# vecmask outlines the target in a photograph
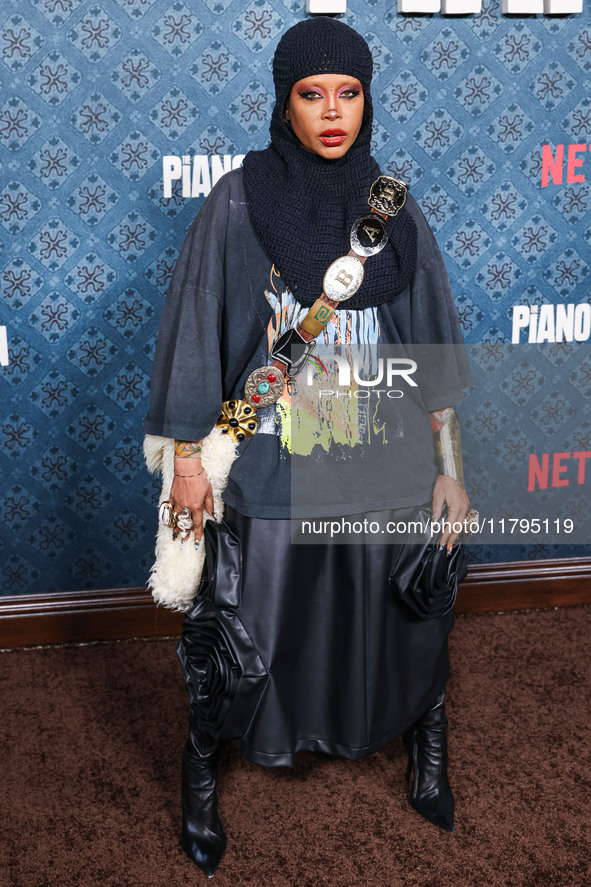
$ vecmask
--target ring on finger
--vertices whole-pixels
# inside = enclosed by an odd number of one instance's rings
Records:
[[[189,508],[184,507],[178,514],[177,517],[177,525],[180,530],[184,533],[188,533],[192,529],[194,524],[192,514]]]
[[[172,503],[167,500],[162,502],[159,509],[159,519],[165,526],[174,527],[176,523],[177,516]]]

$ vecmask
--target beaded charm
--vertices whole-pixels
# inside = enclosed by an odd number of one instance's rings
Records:
[[[274,366],[271,370],[268,366],[255,369],[249,376],[245,384],[245,402],[252,404],[256,409],[264,407],[276,402],[283,392],[284,384],[284,375]]]

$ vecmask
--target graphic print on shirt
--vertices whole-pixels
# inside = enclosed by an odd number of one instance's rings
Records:
[[[338,389],[338,377],[334,361],[324,362],[329,375],[316,368],[313,373],[316,384],[308,386],[305,368],[294,380],[287,381],[282,395],[275,404],[258,412],[259,426],[257,433],[277,434],[285,451],[307,456],[318,446],[327,454],[335,445],[339,448],[385,441],[386,423],[380,417],[380,402],[378,398],[359,399],[355,394],[359,387],[354,381],[343,397],[319,396],[319,384],[325,391]],[[334,346],[376,346],[381,333],[376,306],[357,311],[337,310],[317,339],[315,353]],[[274,313],[267,326],[268,349],[287,330],[298,325],[305,317],[309,309],[302,306],[281,282],[271,270],[271,289],[265,291],[265,296]],[[392,410],[390,405],[388,425],[388,434],[403,437],[402,420],[398,413],[392,423]],[[372,378],[371,366],[370,373],[363,378]],[[375,355],[375,348],[367,350]]]

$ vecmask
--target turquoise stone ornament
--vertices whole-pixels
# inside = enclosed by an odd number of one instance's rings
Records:
[[[266,394],[269,390],[270,386],[268,382],[262,382],[257,386],[257,391],[261,394]]]

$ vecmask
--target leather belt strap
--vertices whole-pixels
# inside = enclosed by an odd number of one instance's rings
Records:
[[[333,316],[335,310],[341,306],[341,302],[331,299],[323,292],[319,298],[315,301],[302,321],[296,328],[297,332],[305,342],[309,342],[318,337]],[[284,362],[275,358],[270,365],[278,369],[286,376],[288,367]],[[355,257],[364,265],[369,255],[360,255],[351,247],[347,255]],[[387,222],[389,216],[385,213],[378,211],[375,207],[371,207],[370,212],[375,213]]]
[[[253,370],[246,381],[243,399],[235,398],[223,403],[217,424],[235,440],[239,441],[254,434],[257,427],[256,410],[276,402],[282,394],[286,377],[294,376],[304,367],[311,350],[310,344],[320,335],[337,309],[359,289],[364,277],[364,265],[368,257],[382,251],[388,240],[387,218],[397,215],[404,205],[407,192],[406,185],[393,177],[380,176],[371,186],[368,202],[371,210],[354,221],[350,236],[351,246],[348,254],[334,261],[325,274],[322,293],[298,325],[287,330],[275,341],[271,349],[271,363]],[[372,212],[376,218],[372,222]]]

